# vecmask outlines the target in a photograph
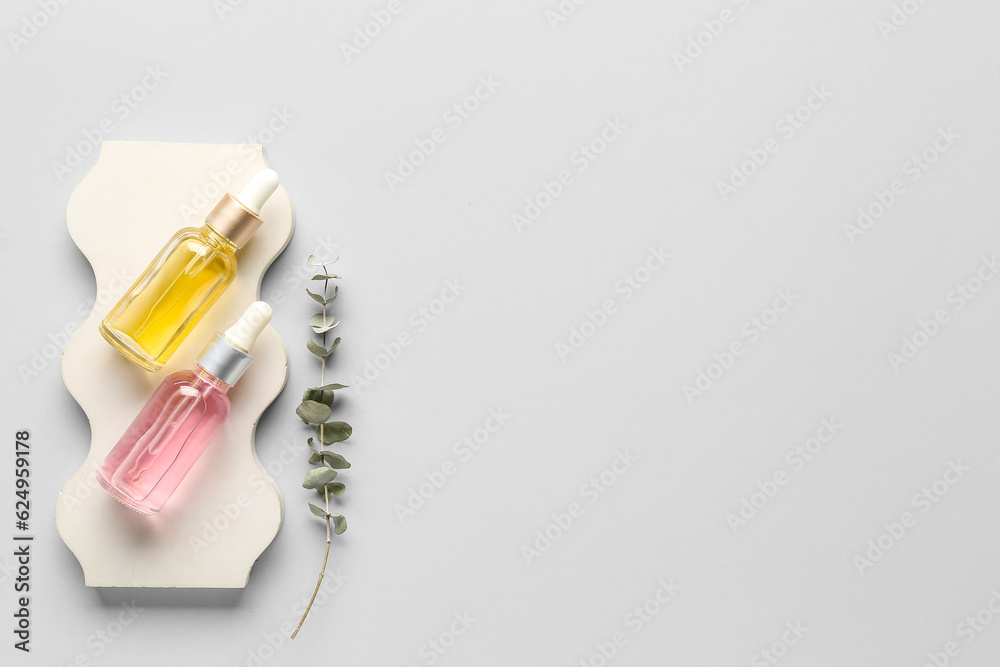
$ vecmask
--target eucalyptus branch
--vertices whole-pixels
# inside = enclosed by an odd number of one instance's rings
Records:
[[[323,282],[323,293],[318,294],[306,289],[307,294],[321,306],[321,311],[310,318],[309,324],[315,334],[320,336],[320,344],[311,338],[307,342],[307,349],[321,360],[319,386],[306,389],[296,412],[303,422],[314,429],[318,443],[311,437],[307,440],[311,453],[308,463],[317,465],[306,473],[302,485],[305,489],[315,489],[323,499],[323,507],[308,503],[311,513],[324,520],[326,527],[326,547],[316,586],[308,604],[291,638],[296,637],[311,609],[323,582],[330,552],[332,534],[341,534],[348,528],[345,516],[330,512],[331,496],[339,500],[346,488],[344,483],[334,481],[340,470],[350,468],[351,464],[341,455],[327,449],[327,445],[345,441],[352,435],[352,427],[344,421],[328,421],[332,415],[334,392],[347,387],[340,384],[326,384],[325,375],[327,360],[342,340],[338,336],[327,348],[327,334],[340,324],[328,311],[328,307],[337,297],[340,288],[335,286],[331,297],[329,290],[330,281],[341,277],[331,273],[324,262],[315,256],[310,256],[307,261],[311,266],[322,267],[322,272],[313,276],[311,280]]]

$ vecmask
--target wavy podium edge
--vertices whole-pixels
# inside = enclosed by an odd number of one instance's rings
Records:
[[[177,583],[94,584],[90,582],[85,561],[80,555],[80,545],[63,528],[63,523],[71,520],[66,505],[67,489],[78,483],[87,484],[84,473],[94,469],[87,463],[95,455],[96,445],[94,436],[93,419],[87,409],[87,385],[75,383],[65,375],[67,360],[77,353],[79,338],[87,326],[94,326],[100,320],[97,300],[81,326],[70,338],[64,348],[61,363],[61,374],[64,385],[86,415],[91,433],[90,445],[82,465],[71,475],[58,494],[55,505],[55,520],[58,533],[81,566],[87,586],[114,588],[243,588],[247,585],[253,566],[277,535],[283,522],[284,504],[280,488],[259,460],[256,448],[256,430],[261,416],[270,407],[286,386],[289,374],[287,349],[284,342],[271,325],[267,326],[264,333],[272,336],[277,341],[283,367],[281,380],[267,396],[261,396],[260,408],[251,424],[249,448],[253,465],[277,502],[278,518],[269,534],[262,536],[260,547],[247,562],[245,574],[241,578],[234,575],[228,581],[210,585]],[[109,154],[121,148],[140,145],[196,146],[235,149],[248,146],[255,154],[249,165],[258,160],[261,168],[267,167],[263,146],[256,144],[183,144],[159,142],[116,142],[105,141],[102,145],[94,165],[75,187],[67,203],[66,222],[71,239],[89,264],[94,274],[97,295],[104,288],[98,268],[87,249],[87,241],[82,241],[75,230],[80,226],[73,211],[74,199],[91,187]],[[287,247],[294,232],[295,224],[294,208],[284,188],[279,188],[287,205],[290,227],[282,245],[264,259],[254,290],[259,300],[262,281],[269,268]],[[232,564],[233,568],[244,565]]]

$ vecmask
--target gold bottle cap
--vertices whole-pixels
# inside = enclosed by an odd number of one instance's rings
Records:
[[[263,205],[278,187],[279,181],[278,176],[272,169],[263,169],[257,173],[240,194],[235,196],[227,192],[208,215],[206,221],[218,232],[227,238],[238,247],[244,246],[264,222],[259,215]]]
[[[205,220],[219,233],[227,238],[238,247],[244,246],[263,223],[262,219],[246,207],[232,195],[227,192],[208,215]]]

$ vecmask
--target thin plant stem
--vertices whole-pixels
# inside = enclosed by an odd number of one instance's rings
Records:
[[[291,633],[290,638],[294,639],[300,630],[310,611],[321,587],[325,575],[331,544],[331,522],[329,500],[329,489],[324,484],[324,499],[326,515],[325,519],[326,525],[326,546],[321,568],[316,585],[309,602],[295,630]],[[325,376],[326,356],[322,356],[321,361],[321,374],[320,387],[325,386]],[[324,450],[324,424],[320,423],[319,428],[320,450]],[[324,283],[323,298],[327,300],[329,279],[325,279]],[[326,324],[327,306],[325,302],[322,309],[324,328]],[[325,350],[327,339],[327,330],[321,334],[322,344]],[[323,264],[324,274],[329,274],[327,267]]]

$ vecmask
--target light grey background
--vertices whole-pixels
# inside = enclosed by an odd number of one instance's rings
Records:
[[[333,661],[346,665],[601,665],[599,645],[624,632],[612,664],[764,665],[769,646],[785,665],[922,665],[953,641],[951,665],[994,665],[1000,648],[1000,621],[965,630],[1000,585],[997,309],[1000,287],[989,282],[960,310],[954,290],[1000,249],[997,191],[999,10],[995,2],[897,2],[899,29],[886,33],[893,2],[590,0],[553,29],[547,16],[559,0],[483,3],[400,0],[402,11],[349,62],[340,47],[388,3],[286,3],[246,0],[227,13],[208,0],[161,3],[69,2],[25,43],[11,43],[45,2],[18,0],[4,3],[0,52],[3,214],[3,434],[12,450],[15,430],[29,427],[34,447],[33,654],[14,652],[9,630],[15,597],[9,555],[1,562],[4,664],[285,665]],[[288,387],[260,423],[256,448],[285,493],[286,522],[242,591],[103,591],[84,588],[79,565],[55,533],[54,496],[83,459],[90,438],[85,416],[63,387],[55,359],[26,379],[19,370],[86,314],[95,298],[92,273],[65,230],[66,199],[94,161],[94,151],[60,180],[53,167],[106,117],[115,123],[107,139],[235,143],[257,137],[294,201],[296,236],[264,280],[263,297],[279,297],[274,325],[288,344],[292,367]],[[305,456],[283,465],[280,452],[302,446],[294,406],[318,370],[303,346],[311,303],[302,291],[302,259],[316,250],[341,256],[340,347],[331,379],[351,384],[402,331],[414,339],[369,385],[344,391],[337,415],[355,425],[343,508],[351,528],[334,543],[330,565],[348,578],[312,615],[296,641],[280,632],[314,584],[324,538],[299,486]],[[383,174],[440,126],[448,139],[393,192]],[[518,231],[510,218],[566,168],[574,180],[534,223]],[[716,185],[771,136],[779,149],[725,202]],[[897,178],[906,188],[883,216],[852,243],[844,229]],[[458,471],[402,524],[395,506],[450,459]],[[575,501],[584,514],[530,565],[521,550]],[[788,482],[736,533],[726,518],[780,470]],[[693,403],[682,391],[736,340],[746,351]],[[608,298],[617,309],[579,351],[562,360],[557,349]],[[511,416],[468,462],[452,450],[499,406]],[[888,359],[940,309],[949,319],[910,362],[895,369]],[[643,264],[652,245],[673,255],[628,301],[614,285]],[[830,417],[844,426],[800,471],[785,459]],[[600,133],[608,118],[629,126],[584,173],[573,153]],[[756,341],[743,332],[744,323],[766,310],[779,290],[790,290],[795,304]],[[580,487],[610,466],[620,451],[638,459],[592,505]],[[466,289],[425,331],[409,319],[456,278]],[[480,76],[500,85],[457,130],[442,115],[476,90]],[[674,57],[725,9],[732,19],[693,62],[679,69]],[[1,538],[13,533],[13,455],[0,456]],[[627,615],[670,579],[682,589],[637,631]],[[915,182],[906,164],[949,128],[957,138]],[[141,84],[147,66],[168,73],[124,119],[114,101]],[[777,125],[808,100],[814,86],[832,95],[791,135]],[[476,620],[441,656],[427,647],[464,611]],[[933,503],[915,497],[959,463],[966,471]],[[100,639],[133,600],[142,611],[110,644]],[[856,562],[879,538],[893,547],[870,568]],[[881,535],[906,512],[916,519],[898,539]],[[278,133],[260,135],[277,111],[291,117]]]

